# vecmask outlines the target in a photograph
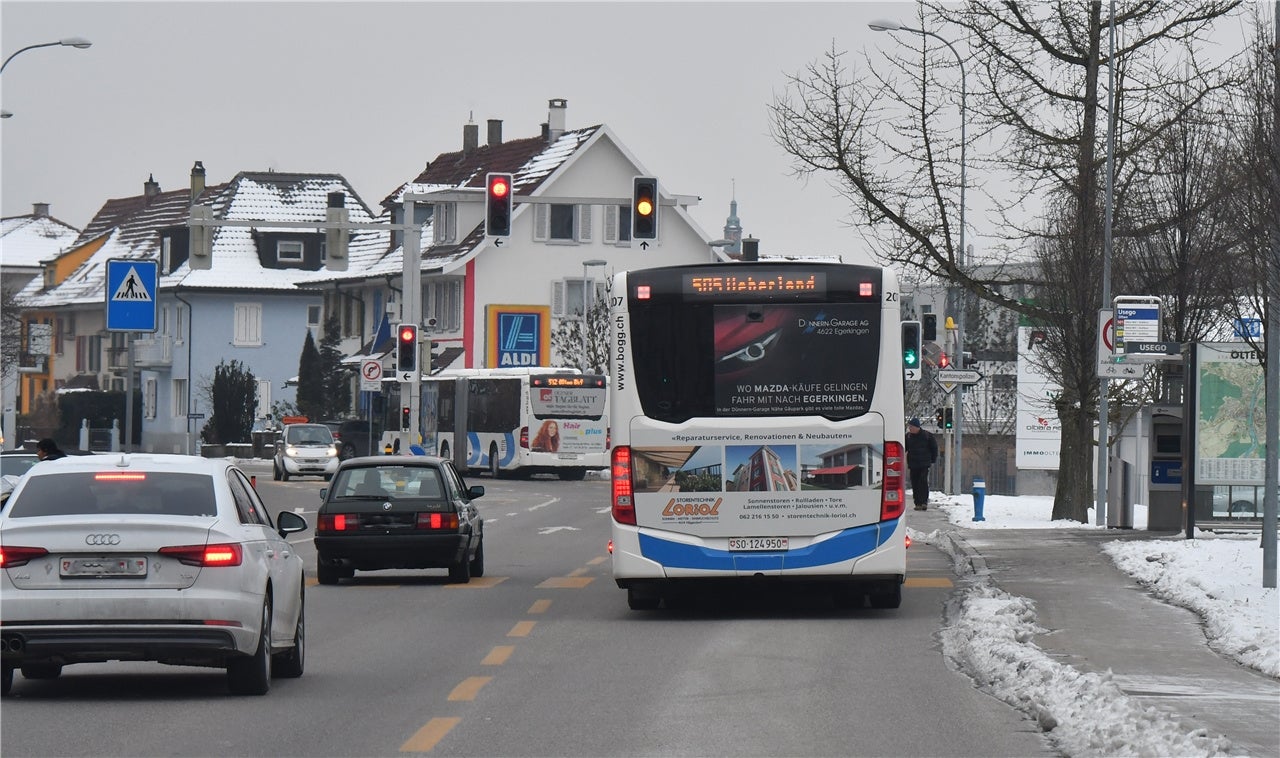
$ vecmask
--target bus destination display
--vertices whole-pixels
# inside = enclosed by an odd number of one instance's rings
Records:
[[[826,294],[826,273],[810,271],[770,271],[766,274],[734,273],[692,273],[683,275],[683,294],[713,298],[722,295],[734,295],[746,293],[806,293],[821,295]]]

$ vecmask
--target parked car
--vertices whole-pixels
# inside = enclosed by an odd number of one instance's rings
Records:
[[[236,694],[259,695],[269,691],[271,677],[301,677],[304,668],[305,636],[303,564],[287,537],[308,528],[305,519],[291,511],[280,512],[275,523],[246,475],[229,460],[179,455],[121,454],[65,458],[33,467],[20,481],[0,519],[0,603],[4,610],[0,641],[3,694],[9,694],[16,669],[29,679],[56,679],[68,664],[121,660],[225,668],[229,690]]]
[[[287,481],[293,476],[311,475],[324,477],[328,481],[336,471],[339,463],[338,450],[332,434],[327,426],[317,423],[286,424],[276,444],[273,465],[273,479]]]
[[[317,552],[317,573],[320,584],[336,584],[342,578],[352,578],[357,570],[447,568],[451,582],[464,583],[484,573],[483,521],[474,501],[484,495],[484,486],[467,486],[451,461],[431,456],[374,456],[343,460],[329,487],[322,490],[314,541]]]
[[[346,419],[321,422],[330,428],[339,450],[339,457],[343,460],[358,457],[381,454],[378,447],[381,436],[381,428],[365,419]]]
[[[11,476],[20,477],[40,461],[36,453],[23,450],[8,450],[0,452],[0,476]]]

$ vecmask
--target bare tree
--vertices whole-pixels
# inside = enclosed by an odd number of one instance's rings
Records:
[[[1098,387],[1095,354],[1103,251],[1106,105],[1101,94],[1110,62],[1104,44],[1108,27],[1101,2],[1039,4],[926,2],[921,7],[920,29],[941,28],[949,38],[969,42],[969,66],[980,86],[967,88],[974,141],[999,147],[971,160],[1000,191],[985,193],[997,211],[1003,246],[967,257],[958,249],[959,143],[952,99],[939,96],[958,89],[959,72],[951,51],[927,46],[928,36],[903,35],[903,51],[863,70],[850,70],[834,47],[804,72],[793,76],[771,107],[774,138],[791,156],[798,175],[826,175],[851,202],[854,216],[882,260],[946,279],[974,295],[1053,329],[1056,342],[1048,369],[1063,388],[1057,406],[1063,434],[1053,518],[1086,521],[1093,502],[1092,458]],[[1116,65],[1124,70],[1116,113],[1127,139],[1116,146],[1116,207],[1122,206],[1129,183],[1138,181],[1131,160],[1181,119],[1187,110],[1228,82],[1221,66],[1206,69],[1195,64],[1195,45],[1214,20],[1236,8],[1239,0],[1209,0],[1194,4],[1126,0],[1117,13]],[[1010,284],[1032,285],[1038,296],[1021,302],[1005,294]],[[1039,274],[1026,278],[1004,263],[1040,262]],[[1041,220],[1040,204],[1050,209],[1050,222]],[[1185,99],[1171,109],[1170,92]]]

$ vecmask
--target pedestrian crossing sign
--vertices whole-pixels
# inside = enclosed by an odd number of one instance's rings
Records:
[[[158,263],[150,260],[112,259],[107,261],[105,294],[106,298],[106,327],[108,331],[143,332],[155,332],[157,328],[157,295]]]

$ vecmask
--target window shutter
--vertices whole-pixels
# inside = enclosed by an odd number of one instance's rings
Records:
[[[534,206],[534,241],[547,241],[549,237],[550,211],[550,206],[544,203],[539,203]]]
[[[463,296],[462,287],[462,279],[454,277],[448,284],[451,294],[449,301],[449,311],[447,321],[450,325],[450,328],[456,331],[461,329],[461,317]]]
[[[615,205],[606,205],[603,210],[604,216],[603,242],[607,244],[616,244],[618,241],[618,214],[619,208]]]
[[[590,242],[592,238],[592,210],[593,206],[584,204],[576,206],[576,213],[577,231],[576,240],[580,242]]]
[[[565,281],[552,281],[552,294],[551,298],[552,312],[552,317],[564,317],[565,313],[565,303],[566,299],[565,292]]]

